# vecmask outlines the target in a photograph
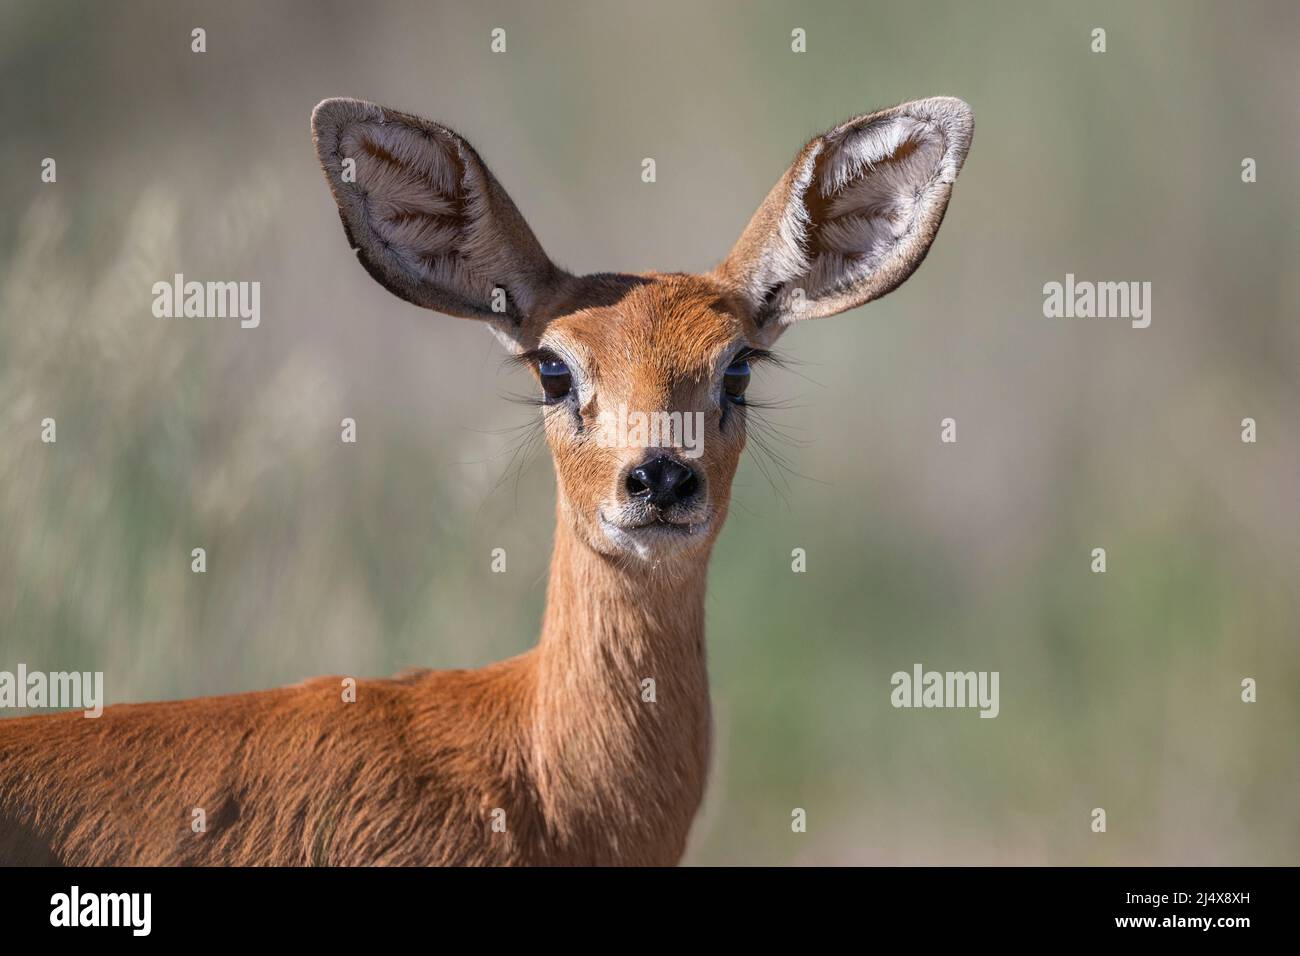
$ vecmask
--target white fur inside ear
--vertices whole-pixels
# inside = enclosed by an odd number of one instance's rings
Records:
[[[456,290],[459,295],[475,301],[488,301],[492,294],[492,281],[470,269],[460,247],[467,234],[460,168],[453,155],[456,143],[442,140],[435,134],[393,123],[355,123],[344,128],[340,140],[340,154],[356,161],[356,185],[361,195],[362,225],[372,233],[372,240],[397,261],[403,270],[420,281]]]
[[[814,297],[836,289],[847,287],[879,270],[927,212],[933,186],[942,181],[951,164],[946,162],[948,146],[940,126],[908,116],[900,116],[848,131],[841,141],[828,146],[826,159],[816,188],[825,202],[816,235],[816,251],[807,275],[807,294]]]
[[[445,126],[358,100],[339,98],[321,101],[311,119],[318,154],[352,244],[369,273],[393,293],[418,305],[451,314],[487,320],[517,334],[523,319],[563,275],[546,255],[512,201],[468,143]]]
[[[974,126],[970,107],[956,98],[941,97],[915,101],[848,121],[811,141],[762,205],[720,271],[755,304],[765,342],[774,340],[782,327],[796,320],[835,314],[855,307],[897,288],[922,261],[941,223],[952,187],[968,151]]]

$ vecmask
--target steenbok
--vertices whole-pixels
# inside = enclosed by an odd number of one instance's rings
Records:
[[[855,118],[809,141],[773,188],[723,262],[707,274],[569,274],[551,261],[498,181],[466,140],[441,125],[353,99],[326,99],[311,117],[316,147],[348,239],[368,273],[395,295],[436,312],[481,320],[538,377],[543,425],[559,481],[556,532],[541,640],[531,652],[475,671],[426,671],[356,684],[355,701],[345,699],[337,677],[241,696],[110,707],[95,721],[74,713],[0,721],[0,861],[79,864],[672,864],[679,861],[704,790],[710,749],[710,714],[704,640],[706,562],[728,511],[730,487],[746,438],[745,392],[754,366],[790,324],[850,310],[895,289],[920,265],[936,234],[972,138],[972,111],[959,99],[933,97]],[[701,423],[693,456],[673,441],[606,441],[611,410],[687,416]],[[204,810],[205,829],[192,828],[195,808]]]

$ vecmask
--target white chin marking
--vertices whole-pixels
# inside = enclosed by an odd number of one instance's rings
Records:
[[[684,529],[651,526],[631,529],[623,528],[610,522],[601,514],[599,518],[601,528],[608,541],[620,551],[629,552],[643,560],[648,560],[678,548],[695,539],[705,531],[708,522],[690,525]]]
[[[608,540],[619,550],[634,553],[638,558],[648,559],[650,555],[649,542],[644,538],[616,526],[601,517],[601,526]]]

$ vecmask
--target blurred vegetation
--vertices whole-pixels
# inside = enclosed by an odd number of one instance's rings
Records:
[[[530,411],[502,398],[531,388],[476,324],[420,312],[377,289],[348,252],[309,141],[308,113],[324,96],[357,95],[445,121],[477,144],[555,259],[574,271],[708,268],[725,253],[758,202],[808,136],[853,114],[923,95],[959,94],[976,109],[976,142],[929,261],[902,290],[856,313],[794,329],[779,345],[793,367],[756,381],[756,392],[791,407],[770,413],[791,470],[766,479],[749,456],[711,569],[709,641],[717,723],[716,767],[688,863],[1296,864],[1299,842],[1300,453],[1297,300],[1296,81],[1300,15],[1291,3],[602,3],[157,3],[4,3],[0,15],[0,435],[0,665],[104,670],[111,703],[274,687],[315,674],[481,665],[532,645],[542,605],[554,489],[545,452],[513,454],[533,436]],[[1001,716],[891,709],[888,675],[919,660],[929,668],[1001,671]],[[150,285],[173,275],[262,281],[262,325],[152,318]],[[1042,318],[1041,285],[1064,277],[1153,282],[1153,324]],[[957,418],[959,443],[939,444],[939,419]],[[358,446],[337,441],[342,417],[358,420]],[[1243,676],[1259,679],[1259,703],[1239,703]],[[508,549],[509,574],[490,574],[491,548]],[[1259,444],[1239,442],[1242,417],[1259,420]],[[1109,573],[1089,574],[1090,550],[1107,548]],[[809,833],[790,833],[790,808],[808,809]],[[1108,834],[1088,832],[1093,806],[1108,809]],[[58,419],[58,445],[39,443],[43,417]],[[507,54],[488,52],[489,30],[507,29]],[[208,574],[189,573],[194,546],[208,549]],[[640,183],[642,157],[657,158],[658,183]],[[1259,183],[1240,182],[1242,157],[1258,160]],[[58,159],[58,183],[39,182],[43,157]],[[190,53],[192,27],[208,30],[208,53]],[[807,549],[808,573],[790,573],[791,548]],[[808,30],[808,53],[789,52],[793,27]],[[1108,52],[1088,51],[1095,26],[1107,29]]]

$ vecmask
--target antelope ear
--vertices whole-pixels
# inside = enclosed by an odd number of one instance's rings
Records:
[[[411,303],[455,316],[488,320],[497,332],[517,340],[523,321],[563,273],[550,261],[512,201],[467,141],[451,130],[426,120],[353,99],[326,99],[312,113],[313,136],[319,159],[338,207],[347,237],[366,270],[385,288]]]
[[[851,120],[811,140],[765,200],[716,274],[749,301],[761,331],[770,342],[792,321],[838,314],[884,295],[900,285],[923,261],[942,221],[953,184],[970,147],[974,120],[968,104],[956,98],[940,97],[911,102]]]

